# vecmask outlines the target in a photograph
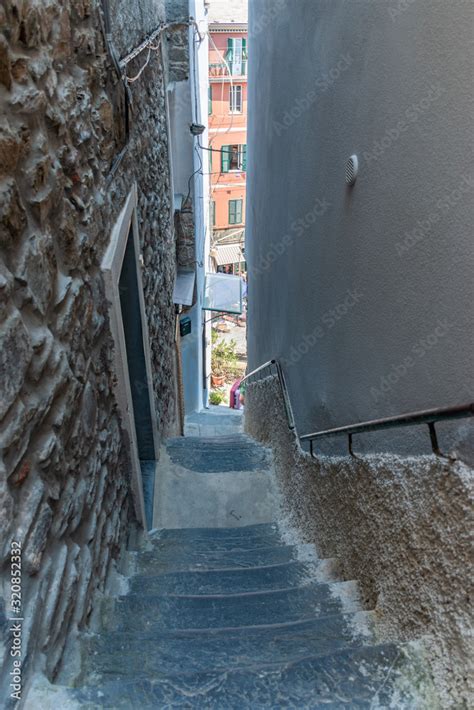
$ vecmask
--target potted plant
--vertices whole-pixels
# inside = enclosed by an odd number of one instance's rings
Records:
[[[212,338],[213,346],[211,356],[211,382],[213,386],[218,387],[222,386],[226,380],[226,378],[234,375],[237,365],[236,342],[232,339],[228,344],[223,340],[218,340],[214,333]]]
[[[223,374],[219,374],[212,372],[211,375],[211,383],[213,387],[220,387],[224,385],[225,381],[225,375]]]
[[[220,390],[215,390],[211,392],[209,396],[209,400],[210,404],[215,405],[219,405],[223,402],[225,394]]]

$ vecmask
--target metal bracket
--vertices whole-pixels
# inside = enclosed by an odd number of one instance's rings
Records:
[[[450,456],[442,453],[441,449],[440,451],[437,434],[434,422],[429,422],[428,425],[429,431],[432,450],[435,455],[442,458],[446,459],[450,461],[455,461],[457,460],[455,456]]]
[[[354,458],[357,458],[353,450],[353,437],[352,433],[349,433],[348,436],[348,447],[350,455]]]

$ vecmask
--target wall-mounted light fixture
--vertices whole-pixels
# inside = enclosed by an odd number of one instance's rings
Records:
[[[198,136],[202,134],[205,130],[205,126],[201,124],[197,124],[193,123],[190,126],[190,132],[191,132],[193,136]]]

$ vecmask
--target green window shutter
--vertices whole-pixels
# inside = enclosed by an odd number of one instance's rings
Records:
[[[237,224],[241,224],[243,220],[242,218],[243,212],[243,199],[237,200],[229,200],[229,224],[233,225]]]
[[[230,146],[226,145],[227,146],[222,146],[221,151],[221,166],[222,172],[229,172],[230,166]]]
[[[238,224],[242,223],[242,216],[243,200],[236,200],[236,222],[234,223]]]
[[[211,115],[212,113],[212,85],[210,85],[208,89],[208,114]]]
[[[242,147],[242,169],[245,173],[247,170],[247,146],[245,143]]]
[[[238,200],[229,200],[229,224],[234,225],[238,223]]]
[[[247,39],[243,37],[242,42],[242,74],[245,75],[247,74],[248,53],[247,50]]]
[[[229,63],[232,61],[233,57],[233,49],[234,45],[233,42],[233,38],[229,37],[227,40],[227,51],[225,57],[226,61]]]
[[[216,222],[216,202],[213,200],[211,203],[211,212],[212,226],[215,226]]]

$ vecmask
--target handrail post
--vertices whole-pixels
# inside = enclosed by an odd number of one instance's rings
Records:
[[[355,455],[353,449],[353,435],[354,434],[350,433],[348,435],[348,447],[350,455],[355,458]]]
[[[428,425],[429,431],[432,450],[434,454],[438,456],[442,456],[439,446],[434,422],[429,422]]]

